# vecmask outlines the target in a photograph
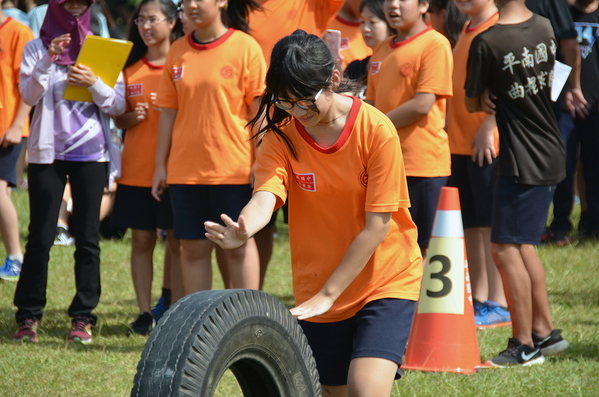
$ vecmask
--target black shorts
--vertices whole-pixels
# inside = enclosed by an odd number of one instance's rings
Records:
[[[6,148],[0,147],[0,180],[6,180],[9,187],[16,187],[17,182],[17,178],[16,167],[20,154],[24,145],[24,139],[19,144],[14,146],[10,146]]]
[[[163,193],[159,203],[151,194],[151,188],[147,187],[138,187],[119,184],[115,196],[113,209],[111,215],[111,226],[141,230],[173,229],[173,217],[168,189]]]
[[[512,178],[498,176],[496,180],[493,211],[491,239],[492,243],[526,244],[539,245],[546,223],[550,204],[552,200],[556,185],[535,186],[515,183]]]
[[[478,164],[472,161],[471,156],[463,155],[457,155],[451,154],[451,167],[452,173],[448,181],[448,186],[456,187],[459,191],[462,218],[464,228],[490,227],[492,219],[493,197],[493,192],[496,175],[497,165],[497,157],[491,165],[485,161],[483,166],[479,168]]]
[[[418,229],[418,246],[426,248],[428,247],[441,189],[442,187],[446,186],[448,177],[407,177],[407,181],[411,206],[409,209],[411,216]]]
[[[376,300],[367,304],[353,317],[343,321],[328,323],[316,323],[303,320],[298,321],[306,336],[314,356],[322,385],[333,386],[346,385],[350,363],[352,359],[362,357],[373,357],[386,359],[394,362],[401,366],[402,360],[410,333],[417,303],[409,300],[388,298]],[[399,367],[395,379],[402,377]]]
[[[206,239],[204,222],[210,221],[224,225],[220,214],[226,214],[236,222],[241,211],[252,197],[252,189],[249,184],[245,185],[181,185],[177,184],[169,186],[171,201],[173,210],[174,224],[173,236],[177,239],[187,239],[191,240]]]

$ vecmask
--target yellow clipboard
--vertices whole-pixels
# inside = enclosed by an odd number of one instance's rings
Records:
[[[114,88],[120,72],[122,71],[133,46],[132,42],[124,40],[110,39],[91,35],[86,37],[76,62],[76,65],[83,65],[91,69],[96,76],[100,77],[105,84]],[[82,87],[67,85],[63,98],[66,100],[93,102],[91,93],[86,87]]]

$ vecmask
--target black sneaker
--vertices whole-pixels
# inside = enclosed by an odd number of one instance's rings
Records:
[[[500,353],[497,357],[487,361],[486,364],[490,366],[503,368],[518,365],[527,366],[535,364],[541,364],[545,361],[539,347],[532,348],[523,344],[517,338],[510,338],[508,342],[508,348]]]
[[[532,337],[535,347],[539,347],[543,355],[547,356],[559,353],[565,350],[569,347],[569,343],[561,337],[561,330],[557,329],[553,329],[547,337],[541,337],[534,332],[532,332]]]
[[[150,334],[154,327],[155,327],[156,323],[151,313],[143,312],[138,317],[134,322],[130,323],[130,332],[142,335],[146,335]]]

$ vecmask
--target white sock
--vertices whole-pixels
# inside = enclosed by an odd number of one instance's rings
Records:
[[[17,254],[19,255],[7,255],[7,258],[10,260],[16,260],[20,262],[21,264],[23,261],[23,255],[21,254]]]

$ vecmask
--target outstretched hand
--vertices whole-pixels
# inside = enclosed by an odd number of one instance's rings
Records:
[[[245,243],[250,237],[246,225],[244,216],[240,215],[238,222],[234,222],[230,217],[222,213],[221,218],[225,224],[225,226],[209,221],[205,222],[206,237],[224,249],[231,249],[239,247]]]
[[[309,300],[294,308],[290,309],[291,314],[301,320],[309,318],[318,316],[325,313],[332,307],[334,303],[334,299],[326,296],[321,291]]]

